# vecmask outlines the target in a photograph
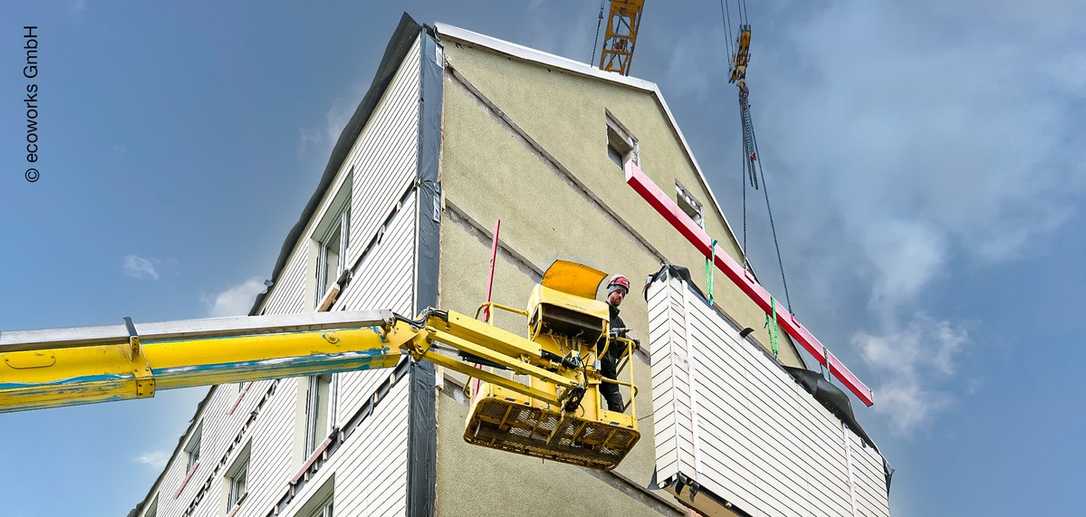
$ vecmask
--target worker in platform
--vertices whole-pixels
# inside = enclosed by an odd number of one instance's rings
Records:
[[[629,279],[622,275],[617,275],[608,283],[606,300],[609,306],[610,316],[610,325],[612,336],[619,335],[625,336],[627,330],[626,325],[619,315],[620,311],[619,307],[629,291],[630,285]],[[600,359],[600,373],[605,377],[616,380],[618,376],[617,368],[624,349],[613,340],[605,356]],[[619,386],[613,383],[603,382],[600,386],[600,392],[606,401],[609,410],[621,412],[624,406]]]

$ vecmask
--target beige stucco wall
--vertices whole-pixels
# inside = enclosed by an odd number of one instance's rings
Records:
[[[445,57],[451,65],[662,253],[673,263],[689,267],[699,288],[705,291],[704,258],[625,183],[622,171],[607,157],[605,116],[607,110],[639,140],[641,169],[666,192],[673,194],[676,179],[685,186],[705,205],[706,230],[735,260],[742,261],[739,248],[697,174],[660,104],[650,93],[525,62],[465,45],[447,44]],[[601,212],[528,147],[446,73],[442,176],[447,194],[462,207],[487,206],[476,214],[488,225],[501,216],[510,240],[530,257],[552,258],[593,244],[610,248],[620,256],[632,252],[651,256],[642,245],[614,246],[600,241],[626,231],[614,224],[588,225],[582,218],[587,212]],[[732,317],[754,329],[756,340],[768,344],[763,312],[718,271],[714,298]],[[573,252],[594,266],[629,275],[636,282],[657,269],[660,262],[653,257],[651,267],[622,269],[623,262],[603,263],[596,253]],[[800,365],[792,347],[785,346],[780,360],[788,365]],[[525,200],[534,203],[534,210],[519,209]],[[523,232],[524,238],[516,239],[513,232]],[[562,232],[561,243],[551,237]],[[517,149],[517,159],[509,151]]]
[[[607,157],[605,114],[607,110],[639,140],[642,169],[666,191],[673,192],[676,178],[706,206],[706,229],[737,259],[740,252],[700,182],[664,112],[650,93],[579,76],[445,41],[446,60],[460,73],[674,264],[689,267],[704,292],[703,257],[626,184],[621,170]],[[646,275],[659,270],[660,260],[517,135],[447,72],[444,81],[444,110],[441,178],[447,203],[487,228],[500,218],[502,242],[537,268],[545,268],[554,258],[572,258],[609,272],[629,275],[635,287],[622,308],[623,319],[645,343],[648,337],[647,310],[639,288]],[[472,448],[468,455],[461,438],[464,408],[450,406],[456,402],[442,399],[439,426],[438,509],[444,515],[471,514],[476,504],[504,505],[517,498],[537,501],[518,515],[553,515],[553,507],[537,502],[566,498],[584,502],[602,497],[621,506],[587,513],[630,515],[653,514],[657,512],[631,499],[627,505],[618,491],[601,492],[593,487],[598,478],[583,469]],[[448,210],[441,229],[440,306],[471,313],[484,298],[490,243]],[[534,282],[530,269],[504,253],[497,267],[494,300],[522,307]],[[744,325],[755,328],[758,341],[769,343],[761,326],[765,315],[722,275],[715,281],[717,303]],[[640,419],[642,439],[616,471],[643,487],[648,484],[654,464],[652,417]],[[636,363],[639,417],[651,415],[649,366],[640,359]],[[512,483],[510,472],[526,470],[538,483]],[[781,359],[785,364],[800,365],[794,349],[784,345]],[[504,317],[498,323],[522,332],[523,324]]]

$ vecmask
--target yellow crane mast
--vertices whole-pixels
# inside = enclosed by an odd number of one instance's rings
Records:
[[[470,443],[526,455],[603,469],[613,469],[639,440],[630,354],[637,343],[621,334],[622,329],[610,329],[607,304],[593,298],[605,274],[588,266],[556,260],[533,291],[526,310],[488,302],[479,307],[508,311],[526,318],[527,338],[459,312],[431,309],[412,319],[388,311],[337,312],[221,318],[138,324],[126,318],[124,325],[7,332],[0,335],[0,411],[14,411],[151,397],[160,390],[395,366],[404,356],[416,361],[426,360],[483,381],[472,400],[463,438]],[[611,347],[622,347],[623,362],[630,365],[628,382],[606,378],[599,373],[597,357]],[[598,387],[605,382],[626,385],[632,390],[628,412],[609,411],[602,402]],[[508,377],[492,369],[517,374]]]
[[[600,58],[598,66],[601,70],[617,72],[623,75],[629,75],[630,68],[634,52],[644,4],[644,0],[611,0]]]

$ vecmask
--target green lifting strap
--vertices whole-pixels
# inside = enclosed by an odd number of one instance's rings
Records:
[[[710,306],[714,304],[714,279],[712,271],[713,271],[715,263],[715,254],[717,242],[714,238],[711,242],[711,257],[706,257],[705,268],[706,282],[708,295],[707,296],[708,302]]]
[[[771,314],[767,314],[764,327],[767,328],[772,352],[775,358],[779,358],[779,334],[780,330],[777,322],[775,304],[775,299],[770,295],[771,307]]]

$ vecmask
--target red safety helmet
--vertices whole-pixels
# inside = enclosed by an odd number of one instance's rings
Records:
[[[627,277],[623,275],[617,275],[608,283],[607,288],[607,292],[610,293],[614,288],[619,287],[623,288],[625,292],[624,294],[628,294],[630,290],[630,283]]]

